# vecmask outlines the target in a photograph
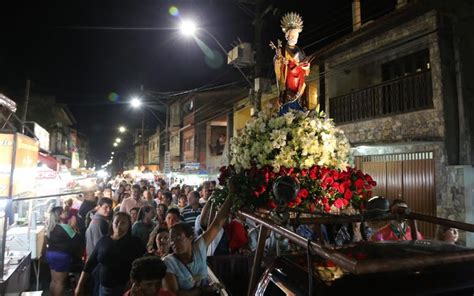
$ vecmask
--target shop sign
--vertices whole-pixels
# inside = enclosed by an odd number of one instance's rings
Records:
[[[80,167],[79,158],[79,153],[77,152],[72,152],[71,161],[71,168],[76,169],[78,169]]]
[[[42,149],[46,151],[49,151],[50,147],[50,135],[48,131],[36,123],[34,125],[34,133],[37,138],[38,138],[39,142],[39,147]]]
[[[40,148],[46,151],[49,151],[50,147],[50,135],[48,131],[41,126],[35,122],[26,122],[27,126],[33,131],[35,137],[38,138]]]
[[[37,170],[37,174],[36,179],[39,180],[53,180],[57,178],[58,176],[57,172],[52,170],[48,168],[38,168]]]
[[[0,196],[5,197],[9,197],[9,191],[11,175],[12,165],[14,163],[12,196],[15,196],[23,194],[30,191],[35,186],[34,181],[36,177],[36,170],[38,159],[38,150],[39,152],[38,142],[33,139],[22,134],[16,133],[16,144],[15,159],[13,159],[13,149],[15,138],[15,134],[0,134]]]
[[[190,170],[199,170],[200,167],[200,163],[196,162],[189,162],[185,164],[185,169]]]
[[[16,135],[17,141],[15,157],[15,164],[13,178],[13,196],[20,195],[27,192],[31,191],[34,185],[32,180],[35,180],[36,175],[36,171],[38,160],[39,149],[39,145],[37,141],[33,139],[22,134],[17,133]]]
[[[13,150],[14,134],[0,134],[0,196],[5,197],[9,196],[9,188],[11,172],[12,162],[12,154]]]
[[[164,173],[166,174],[171,172],[171,164],[170,155],[170,151],[165,151],[164,154]]]

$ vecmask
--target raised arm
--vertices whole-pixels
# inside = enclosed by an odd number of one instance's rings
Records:
[[[216,216],[211,224],[204,233],[203,237],[208,247],[217,235],[220,230],[224,225],[225,221],[229,214],[232,203],[231,197],[237,190],[237,184],[236,186],[231,178],[228,183],[229,190],[229,194],[217,213]]]
[[[212,201],[213,195],[211,195],[208,202],[207,201],[202,211],[201,212],[201,217],[200,221],[201,227],[203,230],[206,230],[208,225],[209,217],[212,207]]]

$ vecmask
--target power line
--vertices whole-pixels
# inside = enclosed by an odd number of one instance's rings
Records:
[[[58,26],[57,29],[81,30],[114,30],[135,31],[156,31],[173,30],[177,30],[177,28],[175,27],[121,27],[99,26]]]
[[[348,67],[361,64],[365,61],[374,61],[373,56],[388,51],[392,49],[403,49],[405,45],[408,47],[413,42],[434,33],[438,32],[438,29],[434,29],[420,34],[408,39],[401,42],[397,43],[371,51],[370,54],[366,54],[354,59],[351,59],[351,62],[347,63],[340,64],[335,67],[330,68],[330,69],[319,73],[319,75],[307,81],[313,81],[324,76],[325,77],[330,77],[333,75],[338,74],[337,70]],[[430,41],[425,44],[430,45],[435,43],[437,41]]]
[[[338,34],[353,27],[353,24],[349,25],[351,26],[347,26],[327,36],[317,40],[309,44],[304,46],[303,48],[307,48],[313,46]],[[389,9],[382,11],[373,15],[369,16],[369,18],[377,18],[381,16],[385,15],[394,9],[390,8]],[[359,25],[362,24],[362,21],[355,23],[355,25]]]
[[[245,81],[241,80],[239,81],[231,82],[226,84],[203,88],[201,87],[184,91],[173,93],[169,95],[164,96],[161,98],[168,99],[171,97],[175,97],[184,95],[201,91],[205,91],[219,89],[227,87],[232,85],[236,85]],[[151,91],[148,92],[152,95],[155,95],[155,92]]]
[[[306,49],[322,42],[343,32],[352,28],[353,26],[352,22],[351,21],[351,25],[345,27],[329,35],[319,39],[307,45],[303,46],[302,45],[302,49]],[[371,19],[380,17],[393,10],[392,8],[389,8],[385,10],[384,11],[372,14],[366,17],[367,18]],[[270,67],[269,71],[271,75],[268,75],[269,79],[273,79],[275,74]],[[271,66],[273,64],[273,60],[267,64],[267,66]],[[329,28],[329,26],[324,32],[334,28],[334,27]],[[321,26],[316,26],[316,28],[319,28],[323,26]],[[310,29],[310,33],[311,32],[315,29]],[[326,22],[324,26],[328,25]]]
[[[215,83],[220,80],[227,74],[232,70],[229,66],[225,71],[215,77],[214,79],[200,87],[192,89],[190,90],[199,89],[203,89]],[[173,95],[177,93],[180,93],[190,91],[188,90],[182,90],[178,91],[169,91],[165,92],[151,91],[153,94],[158,95],[168,96]]]

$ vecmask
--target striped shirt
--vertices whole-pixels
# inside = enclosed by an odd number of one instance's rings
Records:
[[[199,207],[200,208],[194,209],[189,205],[182,210],[181,214],[182,220],[186,223],[190,225],[194,228],[195,221],[197,216],[200,215],[203,207],[200,204]]]

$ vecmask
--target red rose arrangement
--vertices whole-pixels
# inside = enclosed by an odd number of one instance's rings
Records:
[[[253,163],[250,168],[238,171],[231,165],[220,169],[219,183],[225,188],[215,191],[215,201],[220,204],[227,194],[226,183],[230,177],[235,178],[240,190],[234,198],[234,209],[242,208],[252,210],[261,207],[276,208],[276,203],[273,196],[272,187],[274,181],[280,176],[289,176],[295,179],[300,185],[300,189],[295,199],[287,207],[313,212],[338,214],[342,210],[351,207],[355,209],[361,209],[363,203],[371,197],[372,189],[376,184],[372,177],[355,168],[349,167],[343,170],[315,165],[307,169],[280,167],[279,171],[275,172],[272,166],[259,167]]]

